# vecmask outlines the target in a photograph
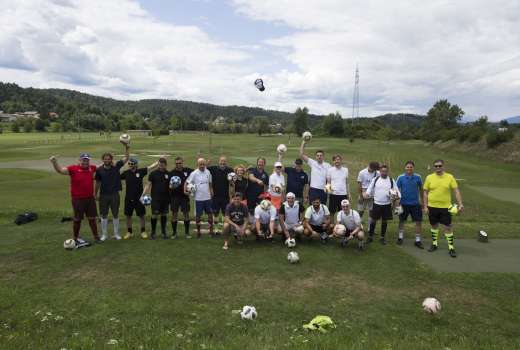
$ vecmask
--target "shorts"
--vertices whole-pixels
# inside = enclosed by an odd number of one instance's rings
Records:
[[[310,227],[311,225],[312,230],[318,233],[322,233],[327,231],[322,225],[316,226],[318,225],[312,225],[311,223]]]
[[[393,218],[392,208],[391,204],[383,205],[379,205],[375,203],[374,202],[372,210],[370,211],[370,215],[373,220],[377,220],[381,219],[386,221],[388,220],[392,220]]]
[[[189,196],[181,196],[177,195],[171,197],[171,210],[174,212],[178,212],[180,208],[183,213],[189,213],[190,209],[190,200]]]
[[[99,199],[99,210],[101,217],[107,217],[110,209],[111,212],[113,217],[118,217],[119,210],[120,204],[120,199],[119,192],[116,192],[116,193],[108,195],[101,195]]]
[[[341,210],[341,201],[345,199],[347,199],[347,195],[335,195],[331,194],[330,196],[329,194],[329,204],[328,208],[331,214],[334,213],[339,212],[337,211]]]
[[[229,203],[229,198],[227,197],[223,198],[213,197],[212,202],[212,212],[216,215],[218,215],[221,211],[222,215],[225,215],[226,208]]]
[[[403,213],[399,215],[399,218],[400,222],[405,222],[410,214],[411,217],[413,222],[422,222],[422,210],[420,205],[401,205],[403,209]]]
[[[89,197],[91,198],[72,199],[72,204],[74,215],[74,220],[78,221],[82,220],[85,215],[88,218],[93,218],[97,217],[97,211],[96,202],[94,197]]]
[[[200,218],[205,212],[207,215],[211,215],[213,213],[212,204],[212,200],[210,199],[211,200],[199,201],[195,201],[196,217]]]
[[[151,207],[153,216],[154,215],[164,215],[168,213],[170,201],[169,199],[155,199],[155,201],[152,197]]]
[[[309,190],[309,201],[311,204],[314,199],[319,198],[321,203],[325,205],[326,205],[327,201],[327,194],[323,189],[319,189],[310,187]]]
[[[440,208],[428,207],[429,217],[430,224],[433,226],[439,224],[439,223],[445,226],[451,226],[451,222],[452,218],[450,212],[449,214],[448,208]]]
[[[371,198],[365,199],[360,196],[358,200],[357,210],[359,211],[370,210],[368,211],[372,210],[373,206],[373,198]]]
[[[129,217],[133,215],[134,209],[137,216],[140,217],[144,216],[146,212],[145,206],[143,205],[139,199],[129,199],[125,198],[124,209],[124,215]]]

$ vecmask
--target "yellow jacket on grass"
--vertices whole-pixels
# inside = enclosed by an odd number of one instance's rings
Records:
[[[438,175],[435,173],[428,175],[425,180],[423,188],[428,191],[428,206],[435,208],[449,208],[451,205],[451,191],[459,187],[455,179],[451,174],[445,172],[441,175]]]

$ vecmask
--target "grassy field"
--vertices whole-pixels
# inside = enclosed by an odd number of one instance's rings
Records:
[[[67,177],[47,171],[46,160],[52,153],[71,160],[86,150],[97,159],[107,150],[121,155],[122,148],[115,137],[110,140],[86,133],[80,141],[75,135],[39,134],[0,134],[0,225],[0,349],[314,349],[520,349],[520,273],[457,273],[437,272],[393,243],[396,235],[395,221],[389,228],[390,245],[384,247],[374,243],[362,254],[351,247],[341,250],[335,243],[323,246],[316,242],[305,242],[296,247],[302,263],[290,266],[286,260],[287,249],[281,245],[250,242],[223,252],[221,239],[152,241],[132,240],[118,242],[114,241],[72,252],[64,251],[61,242],[71,234],[70,223],[60,223],[61,216],[71,216]],[[520,239],[520,205],[515,195],[520,187],[520,166],[479,159],[472,154],[432,150],[420,141],[388,142],[314,138],[308,152],[323,148],[328,158],[335,152],[343,154],[351,174],[355,174],[371,160],[389,162],[394,178],[400,173],[405,160],[414,159],[418,173],[426,176],[428,164],[435,158],[445,158],[447,168],[459,181],[467,212],[456,219],[455,247],[459,238],[474,238],[477,231],[484,228],[492,239]],[[258,155],[266,156],[271,169],[277,143],[289,145],[285,164],[296,157],[299,140],[285,136],[270,137],[214,135],[184,134],[158,138],[133,138],[132,149],[144,165],[153,162],[158,154],[182,155],[191,166],[198,152],[215,159],[221,153],[227,154],[232,164],[253,162]],[[326,335],[304,331],[302,325],[318,314],[330,315],[338,327]],[[436,296],[443,305],[442,313],[433,317],[425,314],[419,305],[426,296]],[[255,305],[260,316],[253,322],[245,322],[233,311],[246,304]],[[13,225],[14,216],[26,210],[36,211],[41,217],[36,222],[20,226]],[[450,260],[443,241],[437,254]],[[84,238],[90,238],[85,224],[82,230]],[[355,188],[355,176],[351,176],[351,188]],[[462,251],[457,259],[465,259]]]

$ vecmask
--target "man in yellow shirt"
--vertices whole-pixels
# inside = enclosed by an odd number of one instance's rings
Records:
[[[438,245],[439,227],[441,223],[448,245],[450,257],[456,258],[456,254],[453,243],[454,239],[452,225],[452,219],[449,210],[451,204],[451,192],[454,191],[458,206],[458,213],[463,212],[464,208],[461,195],[455,178],[451,174],[444,172],[444,161],[440,159],[433,162],[435,172],[427,176],[424,185],[424,196],[423,209],[425,213],[428,213],[431,226],[432,244],[428,251],[433,252],[437,249]]]

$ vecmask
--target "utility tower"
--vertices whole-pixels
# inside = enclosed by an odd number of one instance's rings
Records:
[[[354,122],[354,118],[359,118],[359,70],[357,65],[356,64],[355,76],[355,80],[353,96],[352,111],[351,124],[352,122],[352,126]]]

